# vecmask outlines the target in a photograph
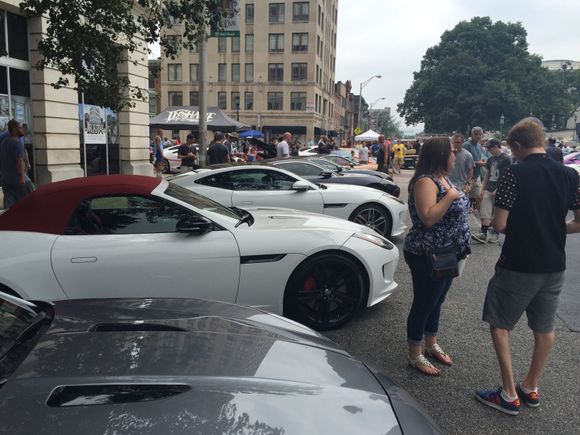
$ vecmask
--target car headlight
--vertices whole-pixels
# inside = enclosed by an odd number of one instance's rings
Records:
[[[389,242],[386,238],[375,235],[363,233],[357,233],[352,236],[366,241],[367,241],[385,249],[392,250],[394,246],[393,244]]]
[[[405,205],[405,202],[398,198],[393,196],[394,195],[387,194],[382,195],[385,196],[386,196],[391,199],[403,205]]]

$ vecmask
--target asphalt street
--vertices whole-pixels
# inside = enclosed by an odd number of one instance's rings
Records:
[[[378,305],[364,311],[350,323],[341,329],[324,333],[329,337],[342,345],[360,359],[381,369],[413,395],[431,414],[446,434],[580,434],[580,377],[577,372],[580,365],[580,272],[578,265],[580,254],[580,235],[568,236],[568,271],[565,293],[562,297],[560,312],[556,321],[556,344],[547,365],[540,388],[542,400],[539,409],[523,408],[517,417],[509,416],[482,405],[474,399],[474,389],[497,387],[500,382],[499,369],[487,326],[480,318],[487,285],[502,247],[497,244],[474,245],[462,276],[455,280],[443,308],[439,332],[439,343],[453,357],[455,365],[444,369],[441,377],[430,378],[420,374],[407,364],[406,321],[412,300],[412,292],[410,272],[402,257],[403,236],[395,239],[402,255],[395,275],[400,290]],[[513,332],[511,341],[514,371],[517,381],[525,375],[531,354],[533,338],[524,316]],[[401,175],[395,176],[395,181],[401,186],[402,198],[406,200],[406,189],[413,171],[406,171]]]

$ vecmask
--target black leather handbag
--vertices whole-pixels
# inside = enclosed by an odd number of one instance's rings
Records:
[[[424,248],[430,268],[430,276],[433,281],[438,281],[459,276],[458,258],[456,252],[457,248],[455,242],[451,245],[444,248]]]

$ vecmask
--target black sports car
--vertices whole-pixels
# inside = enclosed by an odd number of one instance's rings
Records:
[[[89,299],[31,303],[0,292],[0,434],[165,434],[359,434],[441,434],[433,421],[411,397],[387,377],[357,360],[338,345],[302,325],[260,310],[223,303],[189,299]]]
[[[338,172],[330,169],[309,159],[300,158],[292,159],[274,160],[267,162],[272,165],[280,167],[304,178],[311,182],[329,184],[327,183],[347,184],[363,186],[378,189],[398,198],[400,194],[400,188],[393,182],[385,178],[378,176],[360,173],[352,173],[348,171]]]

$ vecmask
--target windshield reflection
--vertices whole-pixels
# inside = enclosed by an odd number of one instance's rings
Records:
[[[169,182],[168,186],[164,192],[166,195],[184,202],[198,209],[207,211],[219,214],[223,216],[237,220],[239,220],[239,216],[232,210],[200,194],[196,193],[176,184]]]

